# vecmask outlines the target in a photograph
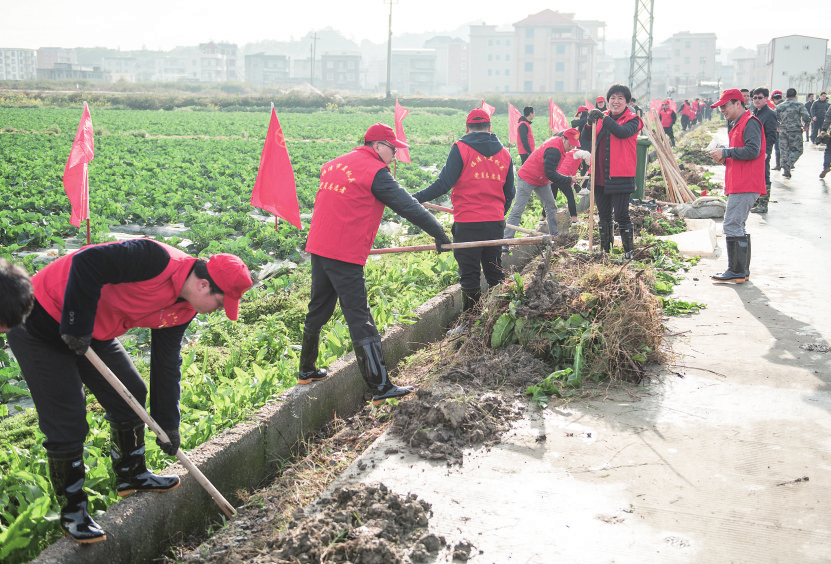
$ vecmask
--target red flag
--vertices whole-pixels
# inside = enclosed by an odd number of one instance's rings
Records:
[[[509,103],[509,134],[508,139],[509,143],[518,143],[518,121],[522,115],[516,107]]]
[[[63,181],[64,187],[72,207],[70,223],[79,228],[82,221],[89,218],[88,162],[94,159],[94,138],[92,122],[87,103],[84,101],[84,109],[64,172]]]
[[[554,133],[568,129],[568,122],[563,112],[556,103],[554,103],[552,99],[549,99],[549,127]]]
[[[489,117],[492,117],[495,111],[495,107],[492,106],[488,104],[482,99],[481,109],[485,110],[488,113]]]
[[[588,100],[587,98],[586,101],[586,106],[590,112],[593,109],[595,109],[595,106],[591,104]]]
[[[267,135],[264,145],[257,177],[251,198],[252,206],[263,209],[287,221],[299,229],[304,229],[301,222],[296,190],[295,178],[286,145],[285,139],[273,106]],[[277,229],[277,221],[274,228]]]
[[[403,127],[403,119],[408,115],[409,110],[402,107],[396,99],[394,120],[396,136],[402,142],[406,143],[406,138]],[[396,159],[401,162],[407,163],[411,163],[411,160],[408,148],[399,148],[396,153]]]

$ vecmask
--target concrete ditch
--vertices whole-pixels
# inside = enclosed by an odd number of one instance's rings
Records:
[[[239,424],[188,453],[192,461],[234,506],[234,492],[258,487],[276,473],[281,461],[291,457],[291,448],[308,433],[318,429],[332,420],[333,416],[346,417],[356,412],[363,403],[366,389],[352,352],[330,365],[331,377],[312,386],[295,387],[283,393],[277,402],[264,406],[250,421]],[[32,563],[47,564],[144,563],[156,558],[181,536],[204,530],[222,517],[222,513],[208,494],[178,463],[163,472],[181,476],[181,487],[163,494],[136,494],[117,503],[96,519],[109,535],[106,542],[80,546],[65,537],[48,547]],[[420,320],[411,325],[398,325],[386,331],[382,337],[387,365],[392,368],[404,358],[443,336],[446,329],[461,311],[461,287],[456,283],[414,311]],[[539,249],[535,246],[518,247],[502,261],[505,268],[520,268],[529,262]]]

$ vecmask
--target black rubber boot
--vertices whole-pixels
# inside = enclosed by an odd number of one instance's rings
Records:
[[[791,167],[787,165],[783,165],[783,176],[786,178],[790,178],[792,177],[791,172]]]
[[[56,493],[57,499],[61,507],[60,522],[61,530],[74,541],[81,544],[89,544],[106,540],[106,535],[102,528],[92,519],[87,510],[88,498],[83,489],[85,478],[85,468],[83,460],[83,448],[73,452],[47,452],[50,478]]]
[[[481,288],[477,287],[477,288],[468,290],[466,289],[462,289],[463,305],[463,313],[467,312],[475,308],[479,302],[482,295]]]
[[[634,242],[634,230],[633,225],[631,223],[620,226],[620,232],[625,259],[630,260],[633,258]]]
[[[776,161],[775,168],[774,166],[773,170],[781,170],[781,153],[775,153]]]
[[[179,477],[170,475],[166,476],[160,476],[153,473],[146,468],[145,457],[145,425],[142,421],[123,423],[111,422],[111,456],[113,468],[116,476],[116,487],[117,493],[121,498],[137,491],[167,491],[177,488],[180,484]]]
[[[731,282],[742,283],[746,281],[747,277],[745,273],[745,264],[748,248],[745,236],[739,237],[727,237],[726,243],[728,258],[728,269],[722,274],[713,275],[711,279],[717,282]]]
[[[401,397],[409,394],[415,390],[412,386],[399,387],[390,382],[385,364],[380,337],[370,337],[353,343],[355,353],[359,368],[364,379],[373,394],[373,405],[379,405],[388,399]]]
[[[328,371],[325,369],[316,369],[316,363],[319,352],[319,333],[310,333],[304,330],[300,358],[298,378],[298,384],[308,384],[328,378]]]
[[[745,233],[745,238],[747,246],[746,255],[746,259],[744,267],[746,276],[746,280],[749,280],[750,276],[750,272],[749,267],[751,259],[751,238],[749,233]]]
[[[597,224],[600,236],[600,247],[602,252],[610,253],[612,248],[614,235],[613,230],[613,222],[601,222]]]

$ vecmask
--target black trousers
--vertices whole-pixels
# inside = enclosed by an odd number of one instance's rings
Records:
[[[595,186],[595,198],[600,223],[608,223],[612,221],[612,213],[614,210],[614,220],[621,226],[627,226],[632,223],[629,214],[629,205],[631,194],[627,193],[606,195],[604,186]]]
[[[353,341],[380,336],[368,305],[364,271],[364,266],[311,254],[312,277],[309,310],[305,319],[304,331],[311,333],[319,333],[324,324],[330,319],[339,300],[351,337]]]
[[[138,421],[139,417],[91,363],[84,357],[77,355],[61,342],[47,342],[30,333],[24,323],[8,332],[8,341],[27,383],[39,417],[39,427],[46,437],[43,447],[52,452],[66,452],[82,449],[89,431],[84,385],[89,389],[104,409],[108,420],[123,423]],[[124,348],[116,338],[108,341],[92,340],[91,348],[121,381],[140,404],[145,405],[147,388]]]
[[[524,164],[529,157],[531,155],[527,154],[519,154],[520,160],[521,160],[521,164]]]
[[[675,146],[675,142],[673,129],[672,125],[668,127],[663,127],[663,129],[665,133],[670,140],[673,147]]]
[[[570,216],[575,217],[577,216],[575,197],[572,185],[570,182],[557,186],[552,181],[551,186],[552,193],[556,201],[558,190],[563,193],[567,200],[567,204]]]
[[[505,279],[505,273],[502,269],[501,262],[501,246],[490,246],[465,249],[454,249],[454,256],[459,266],[461,289],[466,290],[475,290],[480,287],[480,280],[482,271],[490,288],[499,284]],[[451,230],[454,243],[490,240],[503,238],[505,227],[505,221],[489,221],[485,222],[454,223]]]

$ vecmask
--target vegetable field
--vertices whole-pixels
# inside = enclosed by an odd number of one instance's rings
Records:
[[[270,114],[196,111],[131,111],[90,105],[95,135],[95,158],[89,165],[92,242],[102,242],[171,223],[182,227],[179,237],[154,237],[200,257],[219,252],[237,253],[254,272],[280,259],[300,262],[322,164],[359,144],[368,126],[379,121],[392,124],[392,114],[326,111],[315,113],[278,113],[295,173],[304,231],[279,221],[277,231],[250,202]],[[183,351],[182,424],[183,449],[191,449],[247,417],[294,382],[302,327],[308,299],[309,270],[304,264],[282,270],[245,295],[239,324],[228,322],[221,313],[198,317],[189,330]],[[69,224],[70,208],[61,179],[82,108],[0,108],[0,255],[25,265],[31,273],[45,264],[42,251],[49,249],[52,259],[83,243],[81,233]],[[58,509],[52,490],[36,416],[31,409],[24,415],[3,419],[0,427],[0,562],[27,561],[59,536]],[[366,271],[372,311],[380,330],[395,323],[413,321],[410,311],[458,279],[452,254],[421,253],[410,255],[390,255],[369,261]],[[399,180],[411,193],[426,186],[442,168],[452,142],[464,134],[464,111],[441,109],[413,110],[404,122],[413,163],[396,165]],[[85,458],[92,511],[101,511],[116,501],[108,455],[108,430],[96,401],[88,399],[90,431]],[[29,394],[15,362],[0,347],[0,418],[10,413],[9,401]],[[340,311],[325,328],[320,360],[323,366],[352,349]],[[149,331],[132,330],[124,341],[145,377]],[[158,470],[171,461],[148,436],[148,463]],[[507,116],[495,116],[494,131],[507,140]],[[431,240],[410,225],[399,231],[415,239]],[[379,235],[375,246],[389,246],[393,237]],[[385,220],[397,218],[387,209]]]

